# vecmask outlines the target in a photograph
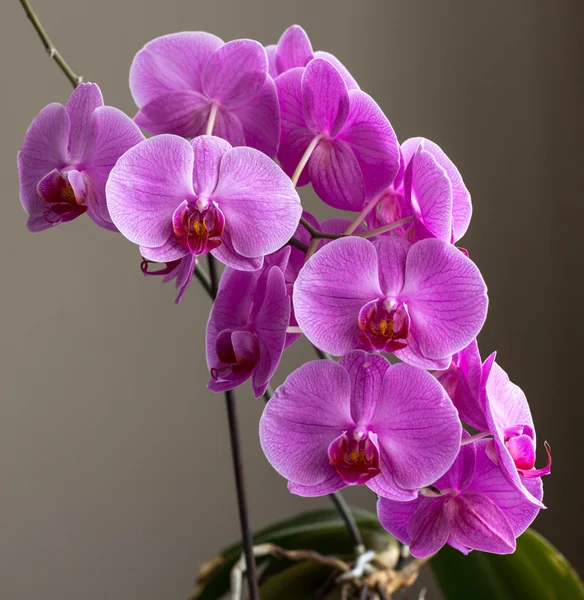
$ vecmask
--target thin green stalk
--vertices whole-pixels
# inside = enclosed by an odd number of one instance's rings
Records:
[[[62,71],[67,77],[75,89],[83,80],[82,76],[78,76],[67,63],[59,52],[52,43],[40,21],[27,0],[19,0],[27,16],[31,22],[51,59],[55,61]]]

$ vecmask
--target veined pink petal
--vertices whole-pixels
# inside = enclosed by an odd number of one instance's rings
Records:
[[[276,86],[271,78],[266,78],[264,85],[258,94],[248,103],[232,111],[241,124],[246,145],[257,149],[269,156],[270,158],[274,158],[278,150],[280,137],[280,111]]]
[[[213,135],[220,137],[229,142],[231,146],[245,146],[246,144],[245,136],[242,124],[234,111],[219,107],[217,112],[213,129]]]
[[[86,147],[90,142],[91,138],[92,116],[95,109],[103,106],[103,98],[99,87],[93,83],[81,83],[76,87],[68,101],[66,107],[71,123],[68,147],[69,161],[74,164],[82,162],[86,154]]]
[[[449,356],[439,359],[429,359],[422,354],[416,339],[411,333],[407,339],[407,346],[400,350],[394,351],[393,354],[400,360],[412,366],[429,370],[442,370],[447,368],[451,361],[451,357]]]
[[[467,491],[455,498],[448,500],[447,511],[451,525],[451,536],[458,543],[476,550],[500,554],[512,553],[515,549],[515,538],[512,528],[499,507],[490,499],[482,493],[471,491]]]
[[[186,199],[194,196],[192,180],[194,159],[193,150],[189,142],[177,136],[162,135],[148,139],[127,151],[119,160],[110,175],[106,188],[107,203],[113,222],[130,241],[148,247],[159,247],[166,243],[172,232],[172,216],[176,208]]]
[[[312,47],[309,39],[303,28],[298,25],[293,25],[284,31],[278,42],[277,46],[275,63],[278,75],[296,67],[305,67],[313,57]]]
[[[532,492],[532,489],[525,485],[527,479],[519,474],[514,460],[505,444],[505,429],[519,425],[528,426],[533,433],[533,444],[536,445],[535,431],[527,400],[521,389],[510,381],[505,371],[494,361],[490,370],[485,376],[486,380],[483,391],[482,404],[487,425],[494,438],[489,443],[494,451],[494,456],[491,456],[497,463],[503,474],[516,491],[521,494],[537,507],[545,508],[539,497]],[[486,364],[493,357],[488,357]]]
[[[334,362],[322,360],[306,363],[291,374],[266,406],[260,421],[260,440],[263,450],[272,466],[284,477],[294,484],[309,486],[321,484],[331,479],[334,469],[329,463],[328,450],[330,443],[352,423],[350,412],[350,380],[344,368]]]
[[[415,499],[418,494],[418,490],[410,489],[406,489],[398,485],[395,479],[392,460],[383,446],[380,445],[379,449],[380,457],[380,473],[365,484],[379,497],[398,502],[409,502]]]
[[[338,356],[343,355],[356,347],[358,331],[357,317],[362,306],[371,300],[382,296],[378,280],[378,264],[377,255],[373,244],[361,238],[349,237],[336,240],[325,246],[309,259],[300,272],[294,286],[293,301],[296,318],[307,338],[319,348]]]
[[[268,71],[268,60],[264,47],[255,40],[242,39],[229,42],[217,49],[210,57],[203,69],[202,78],[203,91],[208,98],[217,102],[223,107],[231,109],[239,107],[249,101],[260,92],[266,79]]]
[[[349,115],[343,128],[337,137],[349,144],[356,158],[363,177],[366,197],[370,199],[380,193],[392,183],[399,171],[400,161],[399,145],[395,133],[388,120],[378,105],[370,96],[359,90],[349,91],[350,105]],[[363,208],[362,203],[356,210]]]
[[[148,260],[161,263],[165,262],[169,262],[183,258],[189,254],[183,245],[179,244],[175,236],[171,236],[164,244],[158,247],[152,247],[140,246],[140,252],[143,257]]]
[[[199,196],[208,197],[212,195],[217,185],[221,161],[224,155],[231,149],[231,145],[226,141],[218,137],[210,136],[200,136],[191,141],[194,155],[193,185],[195,193]]]
[[[482,493],[491,499],[502,511],[505,517],[511,526],[515,538],[522,534],[533,521],[539,512],[540,508],[531,502],[509,484],[508,480],[503,474],[501,470],[488,456],[486,450],[489,440],[479,440],[475,445],[477,449],[476,458],[476,467],[475,476],[470,487],[474,490]],[[523,479],[523,484],[537,500],[541,501],[543,497],[543,488],[541,478]]]
[[[109,106],[96,108],[91,117],[91,131],[83,160],[84,166],[83,170],[93,175],[97,170],[106,180],[109,173],[118,160],[126,151],[144,140],[144,136],[134,122],[120,110]]]
[[[464,183],[459,171],[454,164],[439,146],[430,140],[425,140],[424,145],[425,149],[433,154],[437,161],[445,170],[448,175],[452,186],[453,200],[452,210],[453,222],[453,234],[454,242],[458,241],[467,231],[472,215],[472,207],[470,194]]]
[[[406,140],[401,146],[404,158],[405,166],[408,165],[419,147],[432,154],[436,161],[445,171],[451,184],[452,192],[452,241],[457,242],[465,233],[468,228],[472,214],[472,207],[470,195],[457,168],[440,147],[433,142],[424,138],[419,137]]]
[[[193,91],[202,92],[201,75],[204,66],[214,52],[225,43],[217,36],[203,32],[182,32],[159,37],[149,42],[135,57],[130,70],[130,90],[137,105],[141,107],[167,92],[186,91]]]
[[[261,306],[254,320],[254,325],[260,345],[260,359],[253,374],[253,387],[255,396],[259,397],[263,395],[271,378],[276,370],[282,354],[286,337],[286,331],[290,318],[290,302],[287,292],[283,271],[275,266],[269,269],[265,289],[261,291],[263,297]]]
[[[222,159],[218,185],[212,197],[217,201],[226,218],[226,229],[229,233],[235,251],[245,257],[257,257],[274,252],[284,245],[292,236],[298,225],[302,210],[299,197],[291,181],[280,168],[264,154],[254,149],[240,147],[229,150]]]
[[[143,129],[153,134],[169,133],[186,137],[195,137],[205,132],[210,108],[210,102],[202,93],[192,90],[165,92],[153,99],[142,107],[135,117],[135,122]]]
[[[278,73],[276,65],[276,60],[277,46],[274,44],[270,44],[272,45],[265,46],[266,53],[268,58],[268,72],[270,76],[274,79],[278,76]]]
[[[312,154],[308,164],[308,171],[310,180],[317,195],[326,203],[341,210],[360,211],[363,205],[365,190],[365,185],[359,164],[349,144],[341,140],[322,140]]]
[[[457,491],[466,489],[472,481],[475,474],[476,460],[476,447],[474,443],[467,443],[461,446],[457,456],[449,470],[433,484],[438,490],[453,490]],[[462,433],[462,441],[470,437],[470,436],[463,428]]]
[[[314,137],[314,133],[308,129],[304,118],[301,83],[304,69],[299,67],[288,71],[279,76],[275,82],[277,90],[281,119],[281,135],[278,159],[285,173],[291,177],[310,142]],[[308,171],[306,167],[298,180],[298,186],[306,185],[309,181]]]
[[[212,306],[207,324],[206,337],[206,352],[207,364],[210,370],[217,367],[219,362],[215,349],[215,344],[219,333],[225,330],[234,330],[246,324],[251,310],[254,292],[254,282],[257,276],[252,273],[239,271],[227,267],[220,281],[219,292]],[[234,304],[233,299],[235,295],[238,301]]]
[[[424,239],[413,245],[407,256],[405,284],[399,299],[407,304],[412,324],[411,332],[416,338],[422,353],[426,358],[437,359],[448,357],[461,350],[473,340],[481,329],[486,317],[488,301],[485,284],[476,265],[454,246],[438,239]]]
[[[356,81],[352,76],[348,70],[335,56],[327,52],[323,51],[315,51],[314,54],[314,58],[322,59],[326,60],[332,64],[337,70],[340,74],[349,90],[356,89],[360,89]]]
[[[375,411],[378,399],[381,393],[381,387],[385,373],[390,366],[389,362],[382,355],[355,350],[343,356],[339,362],[347,371],[351,380],[351,414],[355,423],[369,423]]]
[[[264,256],[250,258],[244,257],[235,251],[228,231],[226,229],[221,238],[222,244],[218,247],[212,250],[211,254],[221,262],[227,266],[240,271],[255,271],[261,268],[264,263]]]
[[[20,198],[23,208],[29,215],[29,229],[36,231],[48,228],[53,225],[45,220],[43,216],[46,209],[46,204],[39,196],[37,192],[37,186],[41,179],[55,168],[59,170],[67,166],[67,148],[70,124],[70,119],[66,110],[62,105],[55,103],[47,106],[37,115],[26,132],[23,145],[18,154],[18,165],[20,189]]]
[[[458,411],[462,421],[479,431],[487,431],[487,427],[481,405],[481,394],[480,389],[482,369],[481,359],[476,340],[473,340],[470,344],[454,356],[452,364],[444,372],[435,374],[449,395]]]
[[[390,534],[403,544],[409,546],[411,542],[411,538],[408,532],[408,524],[414,511],[423,497],[407,502],[397,502],[380,497],[377,503],[377,512],[380,523]]]
[[[86,198],[87,214],[95,224],[109,231],[118,231],[112,221],[108,211],[105,190],[107,180],[107,176],[103,178],[100,173],[86,173],[86,184],[87,194]]]
[[[379,444],[387,453],[391,462],[391,469],[397,485],[407,489],[417,489],[432,484],[450,468],[459,452],[461,436],[461,427],[457,412],[443,389],[433,376],[422,370],[403,364],[393,366],[386,371],[383,382],[382,391],[371,426],[378,436]]]
[[[126,115],[114,107],[104,106],[94,110],[91,119],[91,128],[87,143],[84,150],[83,165],[83,172],[88,180],[86,201],[88,216],[100,226],[109,230],[117,231],[109,214],[106,199],[105,187],[110,173],[117,161],[126,151],[145,139],[135,123]]]
[[[450,533],[450,525],[449,520],[446,514],[444,498],[438,498],[432,499],[426,498],[419,503],[413,512],[408,524],[408,534],[411,540],[410,545],[410,551],[412,555],[417,558],[424,558],[430,556],[438,551],[448,540]]]
[[[452,187],[446,171],[440,166],[432,154],[420,147],[419,147],[406,171],[406,196],[411,204],[419,238],[430,237],[435,237],[450,243],[452,236]]]
[[[349,96],[347,88],[340,74],[332,64],[323,59],[315,59],[310,62],[303,73],[301,81],[304,116],[307,126],[315,133],[328,135],[334,138],[343,127],[349,113]]]
[[[402,290],[404,284],[407,254],[412,246],[407,240],[393,236],[387,236],[381,237],[372,242],[378,254],[379,268],[379,279],[381,288],[384,295],[391,298],[396,298]]]
[[[303,485],[290,482],[288,484],[288,488],[291,493],[304,497],[317,497],[331,494],[343,488],[347,485],[336,471],[332,470],[328,477],[321,483],[314,485]]]
[[[527,399],[524,393],[519,386],[510,381],[508,374],[502,369],[498,363],[494,362],[491,369],[486,382],[486,391],[489,411],[496,423],[498,428],[502,429],[519,425],[526,425],[535,431],[532,417]],[[533,440],[535,441],[535,432]]]

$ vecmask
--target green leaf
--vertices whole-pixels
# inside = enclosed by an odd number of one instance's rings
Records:
[[[320,588],[330,575],[330,570],[323,566],[315,563],[303,562],[289,567],[280,574],[270,578],[260,589],[260,596],[262,600],[297,600],[305,598],[312,598],[316,590]],[[340,597],[339,591],[332,591],[326,597],[327,600]]]
[[[268,542],[286,549],[305,549],[350,560],[353,553],[353,544],[345,525],[335,509],[320,509],[301,514],[263,529],[254,536],[254,545]],[[214,558],[204,580],[203,585],[198,586],[190,600],[217,600],[229,591],[229,576],[236,561],[240,558],[242,551],[241,544],[236,544],[226,549]],[[396,544],[395,540],[382,528],[375,514],[369,511],[353,507],[351,509],[368,548],[378,551],[387,549],[390,544]],[[268,558],[258,559],[258,564],[267,568],[261,581],[268,581],[276,575],[299,565],[280,559]]]
[[[518,539],[516,553],[507,555],[497,555],[473,551],[467,557],[447,545],[431,560],[431,565],[446,600],[491,600],[495,599],[530,600],[584,600],[584,589],[577,575],[563,555],[538,533],[529,529]]]

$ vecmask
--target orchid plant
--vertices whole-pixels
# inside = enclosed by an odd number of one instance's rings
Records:
[[[138,246],[143,273],[175,281],[180,304],[195,276],[213,300],[205,338],[210,390],[226,395],[245,557],[233,569],[231,597],[240,597],[242,572],[246,571],[250,599],[260,598],[256,558],[266,553],[265,547],[254,546],[249,527],[233,390],[250,379],[254,395],[267,401],[258,428],[265,457],[288,484],[291,493],[307,497],[331,495],[350,533],[356,555],[342,560],[306,549],[293,553],[274,546],[267,550],[289,560],[310,559],[332,567],[329,590],[338,584],[342,597],[384,598],[411,584],[422,562],[448,544],[458,552],[514,553],[516,541],[544,507],[542,477],[550,473],[551,459],[547,444],[547,466],[536,467],[536,434],[527,399],[490,355],[483,363],[476,341],[487,316],[488,290],[477,265],[458,243],[469,226],[472,210],[470,194],[457,167],[436,143],[421,137],[399,142],[386,114],[335,56],[314,50],[304,29],[294,24],[273,47],[245,39],[226,42],[207,32],[183,32],[156,38],[138,52],[130,68],[130,90],[139,110],[133,119],[104,103],[99,86],[77,77],[53,47],[27,1],[21,2],[49,51],[75,86],[67,105],[49,104],[32,121],[18,155],[20,197],[30,231],[37,232],[87,216],[100,228],[119,233]],[[378,522],[403,546],[391,563],[384,562],[369,547],[339,490],[364,484],[378,497]],[[304,334],[319,356],[288,375],[285,383],[272,392],[270,384],[283,353]],[[304,209],[297,190],[310,183],[321,201],[344,212],[322,223]],[[226,266],[220,280],[216,260]]]

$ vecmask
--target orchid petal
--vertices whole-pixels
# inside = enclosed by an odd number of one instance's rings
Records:
[[[95,109],[103,106],[103,98],[99,87],[93,83],[80,83],[73,92],[67,103],[66,108],[69,115],[71,124],[68,147],[69,159],[71,163],[81,162],[86,153],[86,146],[90,143],[91,137],[91,127],[92,115]]]
[[[210,108],[210,101],[202,94],[193,90],[172,91],[161,94],[143,106],[135,117],[135,122],[143,129],[153,134],[169,133],[186,137],[195,137],[205,132]]]
[[[334,469],[323,482],[315,485],[303,485],[291,482],[288,483],[288,488],[291,493],[304,497],[317,497],[331,494],[347,486],[347,485]]]
[[[522,390],[510,381],[508,376],[505,372],[497,363],[493,362],[490,371],[486,376],[486,382],[482,400],[485,417],[488,428],[493,436],[491,443],[494,447],[496,460],[503,474],[516,491],[525,496],[531,503],[540,508],[545,508],[544,504],[532,492],[525,484],[527,480],[519,474],[514,460],[504,442],[505,436],[504,432],[505,428],[519,425],[528,426],[534,432],[533,421],[526,398]],[[536,442],[534,433],[533,441],[534,447]]]
[[[416,507],[408,524],[408,533],[411,539],[410,546],[411,555],[417,558],[424,558],[432,555],[442,548],[447,541],[450,534],[450,524],[445,512],[445,498],[424,498]]]
[[[476,451],[475,444],[471,443],[466,443],[465,445],[461,445],[460,450],[455,460],[449,470],[432,485],[439,490],[451,489],[457,491],[465,489],[471,482],[475,473],[476,461]],[[464,429],[462,432],[462,441],[470,436]]]
[[[512,528],[499,507],[484,494],[472,491],[467,491],[448,502],[447,511],[450,517],[452,538],[458,543],[476,550],[500,554],[512,553],[515,549],[515,538]]]
[[[378,435],[379,444],[387,453],[391,462],[391,469],[397,485],[407,489],[417,489],[432,484],[451,467],[460,449],[461,427],[456,410],[441,386],[431,375],[419,369],[403,364],[397,364],[387,370],[384,377],[381,394],[371,426]]]
[[[113,222],[130,241],[148,247],[159,247],[166,243],[172,233],[171,219],[176,208],[183,200],[194,195],[192,184],[194,156],[192,147],[186,139],[170,135],[161,135],[144,141],[130,149],[121,157],[112,171],[106,187],[107,203]]]
[[[228,267],[221,278],[218,292],[211,309],[207,323],[206,336],[206,357],[209,371],[216,368],[221,364],[216,352],[216,340],[221,332],[227,330],[233,330],[246,325],[251,309],[255,287],[254,283],[257,277],[253,273],[240,271]],[[238,301],[234,305],[233,301],[234,296]]]
[[[305,67],[313,57],[312,47],[309,39],[303,28],[298,25],[293,25],[284,31],[277,44],[276,59],[276,67],[278,73],[283,73],[295,67]]]
[[[282,354],[286,337],[286,331],[290,317],[290,304],[283,272],[276,266],[269,269],[261,306],[256,316],[254,326],[260,345],[260,359],[253,374],[253,383],[254,393],[257,398],[263,395],[271,378],[275,372]]]
[[[293,301],[296,318],[307,338],[319,348],[335,355],[343,355],[355,348],[358,334],[357,316],[362,306],[371,300],[381,296],[378,280],[378,261],[374,246],[366,240],[354,237],[349,237],[336,240],[325,246],[309,259],[300,272],[294,286]]]
[[[140,246],[140,252],[144,259],[156,262],[171,262],[175,260],[181,259],[189,254],[187,250],[180,244],[174,236],[171,236],[164,244],[158,247],[152,247]]]
[[[409,546],[411,542],[411,538],[408,532],[408,525],[413,513],[417,507],[424,498],[420,497],[408,502],[397,502],[380,497],[377,503],[377,512],[380,523],[390,534],[403,544]]]
[[[278,150],[280,134],[280,110],[276,86],[270,78],[266,78],[264,85],[260,91],[251,102],[233,110],[233,114],[237,117],[241,125],[245,140],[245,145],[257,149],[270,157],[274,158]]]
[[[135,102],[140,108],[167,92],[178,92],[191,91],[202,92],[201,75],[204,66],[214,52],[224,44],[222,40],[216,36],[205,32],[181,32],[160,37],[151,41],[140,50],[135,57],[130,70],[130,89]]]
[[[258,41],[244,39],[229,42],[217,49],[208,60],[203,69],[201,81],[205,95],[222,106],[229,109],[240,107],[249,101],[261,91],[267,76],[268,62],[266,53],[262,45]]]
[[[283,246],[292,236],[298,224],[302,210],[299,197],[291,181],[278,166],[265,155],[258,151],[250,148],[234,148],[226,153],[222,159],[218,185],[212,197],[217,201],[226,218],[226,228],[229,232],[234,249],[244,257],[256,257],[271,253]]]
[[[326,60],[334,66],[340,74],[349,90],[356,89],[360,89],[356,81],[352,76],[348,70],[335,56],[325,51],[317,51],[313,53],[315,59],[322,59]]]
[[[305,151],[314,137],[314,133],[307,128],[304,118],[301,82],[304,69],[300,68],[295,68],[279,76],[275,82],[277,90],[281,117],[281,135],[278,159],[283,169],[288,176],[292,176]],[[301,187],[309,182],[308,169],[305,168],[300,176],[297,185]]]
[[[382,291],[385,296],[391,298],[396,298],[402,290],[404,282],[407,255],[412,245],[405,239],[394,236],[388,236],[386,237],[381,237],[372,242],[377,252],[379,264],[379,280]]]
[[[325,134],[331,137],[335,137],[343,127],[348,116],[350,107],[348,90],[339,72],[327,61],[323,59],[315,59],[309,63],[303,74],[301,83],[304,115],[308,128],[319,134]]]
[[[221,262],[227,266],[240,271],[256,271],[262,267],[264,263],[264,256],[250,258],[244,257],[235,251],[228,231],[225,230],[221,238],[222,242],[220,246],[212,250],[211,254]]]
[[[29,229],[39,231],[54,226],[42,217],[46,209],[46,204],[38,195],[37,186],[41,179],[55,168],[59,170],[67,166],[67,148],[70,124],[70,119],[66,110],[62,105],[54,103],[43,108],[33,121],[26,132],[23,145],[18,154],[18,165],[20,189],[20,198],[23,208],[29,215]]]
[[[421,352],[428,358],[439,359],[451,355],[467,346],[478,334],[486,318],[488,300],[485,283],[476,265],[455,247],[439,239],[425,239],[414,244],[407,256],[405,285],[400,296],[400,300],[407,303],[412,325],[412,333],[417,339]]]
[[[344,368],[336,363],[324,360],[306,363],[290,375],[268,403],[260,420],[260,442],[268,460],[279,473],[291,482],[303,486],[313,486],[329,481],[334,470],[329,463],[328,448],[331,442],[352,423],[350,412],[350,379]]]
[[[123,112],[113,107],[105,106],[95,109],[92,115],[91,122],[91,131],[89,140],[83,160],[84,165],[83,170],[89,173],[92,180],[97,171],[106,181],[111,170],[119,159],[125,152],[145,139],[136,124]]]
[[[308,163],[308,171],[314,190],[321,200],[333,207],[342,210],[349,210],[356,211],[361,210],[364,201],[365,185],[359,164],[351,148],[347,143],[340,140],[321,140],[312,154]],[[295,136],[290,136],[295,143],[298,135],[304,142],[303,129]]]
[[[472,207],[470,194],[464,183],[459,171],[454,164],[437,144],[429,140],[424,140],[424,146],[426,150],[432,153],[439,165],[444,168],[450,180],[452,188],[452,202],[453,234],[454,242],[458,241],[467,231],[472,215]]]
[[[106,184],[111,171],[119,158],[128,150],[145,139],[135,123],[126,115],[114,107],[104,106],[94,110],[91,119],[91,129],[87,143],[85,147],[83,161],[83,172],[89,180],[87,200],[88,216],[100,226],[110,230],[117,231],[109,214],[106,198]]]
[[[452,187],[446,171],[440,166],[432,154],[420,147],[414,156],[406,172],[406,195],[411,203],[416,217],[416,224],[421,226],[423,234],[419,237],[426,237],[430,236],[438,238],[450,243],[452,235]]]
[[[511,526],[515,538],[522,534],[533,521],[539,512],[539,507],[527,500],[523,494],[519,493],[511,486],[499,467],[488,456],[486,450],[489,440],[481,440],[476,443],[477,455],[475,476],[470,488],[487,496],[501,509],[505,517]],[[524,479],[523,484],[536,499],[541,501],[543,497],[543,488],[541,478]]]
[[[391,365],[383,356],[358,350],[354,350],[342,358],[339,362],[347,371],[351,380],[352,395],[351,400],[351,412],[354,423],[369,422],[374,414],[377,402],[381,392],[381,387],[385,373]]]
[[[398,485],[395,480],[392,460],[385,448],[381,445],[379,445],[380,462],[379,467],[380,471],[378,475],[373,478],[366,483],[367,487],[380,497],[399,502],[409,502],[415,499],[418,494],[418,490],[410,489],[406,489]]]
[[[213,194],[218,182],[221,161],[224,155],[231,149],[231,145],[226,141],[218,137],[210,136],[200,136],[191,141],[194,155],[193,187],[197,196],[209,197]]]
[[[349,92],[350,104],[350,112],[345,124],[337,139],[342,140],[349,145],[355,156],[363,177],[366,198],[370,199],[377,195],[392,183],[399,171],[400,159],[399,146],[396,135],[387,118],[377,104],[370,96],[359,90],[353,90]],[[360,205],[356,210],[360,210],[363,206],[363,200]]]

